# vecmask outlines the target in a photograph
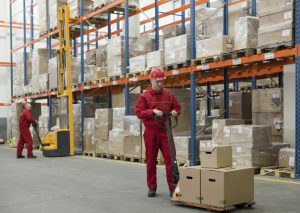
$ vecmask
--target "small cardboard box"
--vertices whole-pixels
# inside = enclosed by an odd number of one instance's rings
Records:
[[[284,148],[279,151],[279,167],[290,168],[294,168],[295,158],[295,149],[289,148]]]
[[[200,156],[201,166],[203,167],[210,168],[214,168],[231,167],[232,165],[232,146],[217,146],[213,147],[205,147],[201,148],[200,152]]]
[[[180,186],[179,190],[181,195],[180,200],[183,201],[195,203],[201,203],[201,167],[199,166],[193,166],[191,167],[181,167],[179,171],[180,175]]]
[[[219,207],[226,207],[243,203],[253,201],[254,199],[254,173],[253,168],[225,168],[221,169],[201,169],[201,203],[204,204]]]

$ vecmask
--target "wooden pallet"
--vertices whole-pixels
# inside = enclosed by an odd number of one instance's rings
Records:
[[[201,204],[184,201],[180,201],[179,198],[181,196],[177,196],[175,192],[172,198],[171,197],[171,202],[176,205],[181,205],[194,207],[207,210],[210,211],[221,212],[232,211],[238,208],[251,208],[256,203],[253,201],[245,202],[237,205],[225,207],[218,207],[205,204]]]
[[[178,69],[186,67],[189,67],[191,63],[191,62],[190,60],[186,60],[186,61],[180,63],[172,64],[165,65],[164,70],[171,70]]]
[[[230,53],[231,58],[234,59],[243,57],[247,57],[253,55],[257,54],[256,53],[256,49],[252,48],[246,48],[248,49],[243,49],[234,51]]]
[[[128,156],[124,156],[123,160],[125,161],[136,162],[141,163],[142,159],[138,157]]]
[[[285,49],[289,49],[294,48],[294,42],[285,42],[287,43],[275,44],[267,45],[258,47],[257,50],[257,54],[267,53],[269,52],[273,52]]]
[[[128,73],[126,74],[126,78],[138,77],[139,76],[143,74],[145,72],[141,71],[139,72],[134,72]]]
[[[83,152],[83,156],[91,157],[95,157],[95,152]]]
[[[192,60],[192,65],[195,66],[208,63],[221,61],[226,60],[231,58],[231,54],[225,53],[223,54],[215,55],[207,57],[204,57]]]
[[[113,75],[115,76],[110,76],[106,77],[106,81],[105,82],[115,81],[118,80],[126,78],[125,77],[125,75]]]
[[[276,166],[271,166],[269,167],[262,167],[260,173],[260,175],[269,176],[282,177],[291,178],[295,178],[295,171],[294,169],[286,168],[279,168]]]
[[[123,160],[123,156],[121,155],[107,154],[103,154],[101,155],[100,156],[100,157],[109,159],[114,160]]]

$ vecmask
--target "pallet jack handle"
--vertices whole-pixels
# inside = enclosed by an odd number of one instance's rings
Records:
[[[50,144],[43,144],[40,137],[38,130],[37,131],[38,124],[37,123],[32,125],[37,135],[39,143],[40,143],[41,147],[50,146]]]
[[[174,126],[171,125],[171,122],[170,117],[173,117],[169,114],[163,114],[163,118],[165,126],[165,127],[160,126],[157,120],[157,116],[155,116],[155,121],[157,125],[161,128],[166,129],[168,141],[169,146],[171,155],[172,172],[173,190],[177,189],[176,188],[179,180],[179,171],[176,158],[175,149],[173,141],[173,137],[172,134],[171,129],[175,128],[178,124],[178,118],[176,115],[175,120],[176,122]]]

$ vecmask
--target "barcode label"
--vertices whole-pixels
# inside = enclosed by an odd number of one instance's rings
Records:
[[[266,60],[273,59],[274,59],[274,53],[272,52],[270,53],[266,53],[265,52],[264,57]]]

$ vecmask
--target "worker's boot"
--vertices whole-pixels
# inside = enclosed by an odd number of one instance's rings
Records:
[[[149,190],[148,193],[148,197],[155,197],[156,195],[156,190]]]
[[[22,155],[20,155],[16,157],[19,158],[17,159],[24,158],[26,157]]]
[[[37,156],[33,155],[29,155],[31,156],[27,156],[27,158],[37,158]]]

